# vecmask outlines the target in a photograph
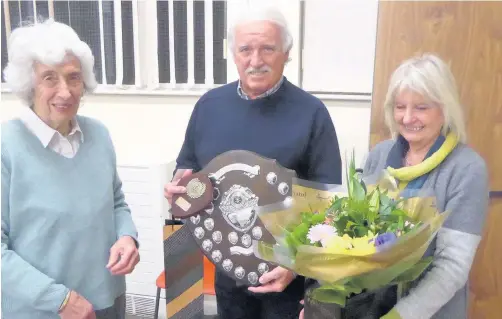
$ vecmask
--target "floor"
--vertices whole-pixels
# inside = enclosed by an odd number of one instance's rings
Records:
[[[216,319],[218,318],[216,308],[216,300],[215,296],[209,295],[205,295],[204,302],[204,308],[205,314],[204,319]],[[126,318],[124,319],[152,319],[152,317],[143,317],[132,315],[126,314]]]

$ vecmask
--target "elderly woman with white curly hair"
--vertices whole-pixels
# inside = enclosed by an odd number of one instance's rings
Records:
[[[481,236],[488,205],[488,174],[485,162],[468,144],[463,112],[454,77],[446,63],[436,55],[425,54],[405,60],[393,73],[384,106],[386,122],[395,138],[380,143],[370,152],[364,170],[365,178],[370,182],[386,169],[397,179],[402,197],[425,196],[435,196],[438,210],[451,212],[426,253],[427,256],[433,256],[433,263],[416,282],[403,289],[397,301],[386,300],[392,309],[382,317],[388,319],[424,319],[428,318],[445,319],[466,319],[468,311],[468,277]]]
[[[9,61],[4,71],[5,80],[12,90],[29,107],[22,116],[2,124],[2,181],[1,225],[2,279],[1,285],[2,318],[21,318],[54,319],[125,318],[125,275],[131,272],[139,260],[137,245],[137,231],[131,217],[131,212],[124,199],[121,183],[116,170],[116,158],[111,138],[105,126],[93,119],[77,115],[81,99],[84,93],[93,91],[97,84],[93,73],[94,59],[90,49],[69,26],[49,20],[45,22],[15,29],[9,39]]]

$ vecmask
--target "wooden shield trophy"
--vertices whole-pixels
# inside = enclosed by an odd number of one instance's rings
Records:
[[[181,179],[178,185],[185,186],[187,190],[184,194],[173,196],[172,212],[173,217],[185,219],[192,235],[204,254],[213,262],[218,269],[240,283],[249,286],[257,286],[259,277],[277,266],[254,256],[252,244],[254,240],[276,243],[273,236],[266,230],[256,212],[260,207],[284,201],[291,197],[292,180],[296,175],[294,171],[281,166],[274,160],[265,158],[253,152],[237,150],[224,153],[216,157],[201,171]]]

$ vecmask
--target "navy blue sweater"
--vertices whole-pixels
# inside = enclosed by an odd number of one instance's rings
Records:
[[[215,89],[202,96],[195,106],[188,125],[184,143],[177,160],[177,168],[185,168],[200,171],[216,156],[230,150],[247,150],[278,161],[280,165],[295,170],[299,178],[326,183],[341,184],[341,160],[337,138],[333,123],[325,105],[318,99],[290,83],[286,78],[281,87],[270,96],[254,100],[246,100],[237,95],[237,81]],[[304,277],[298,276],[284,292],[298,301],[304,297]],[[235,281],[217,272],[215,284],[218,290],[224,289],[234,294]]]
[[[237,81],[207,92],[196,104],[188,125],[184,143],[177,159],[177,168],[187,168],[198,171],[205,167],[212,159],[222,153],[232,150],[248,150],[269,158],[276,159],[282,166],[295,170],[299,178],[326,183],[341,184],[341,160],[336,132],[326,106],[317,98],[295,86],[285,79],[278,91],[267,97],[254,100],[244,100],[237,94]]]

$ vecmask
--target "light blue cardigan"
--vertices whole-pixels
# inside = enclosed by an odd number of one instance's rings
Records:
[[[105,127],[97,121],[79,116],[78,121],[85,138],[76,155],[71,159],[62,156],[43,146],[37,138],[18,119],[2,124],[2,202],[1,220],[2,318],[59,319],[58,310],[67,292],[72,289],[84,296],[98,310],[113,306],[116,298],[125,293],[125,276],[112,276],[106,267],[109,257],[109,250],[119,237],[128,235],[137,240],[137,232],[131,217],[130,210],[124,199],[120,180],[117,174],[115,155],[111,139]]]

